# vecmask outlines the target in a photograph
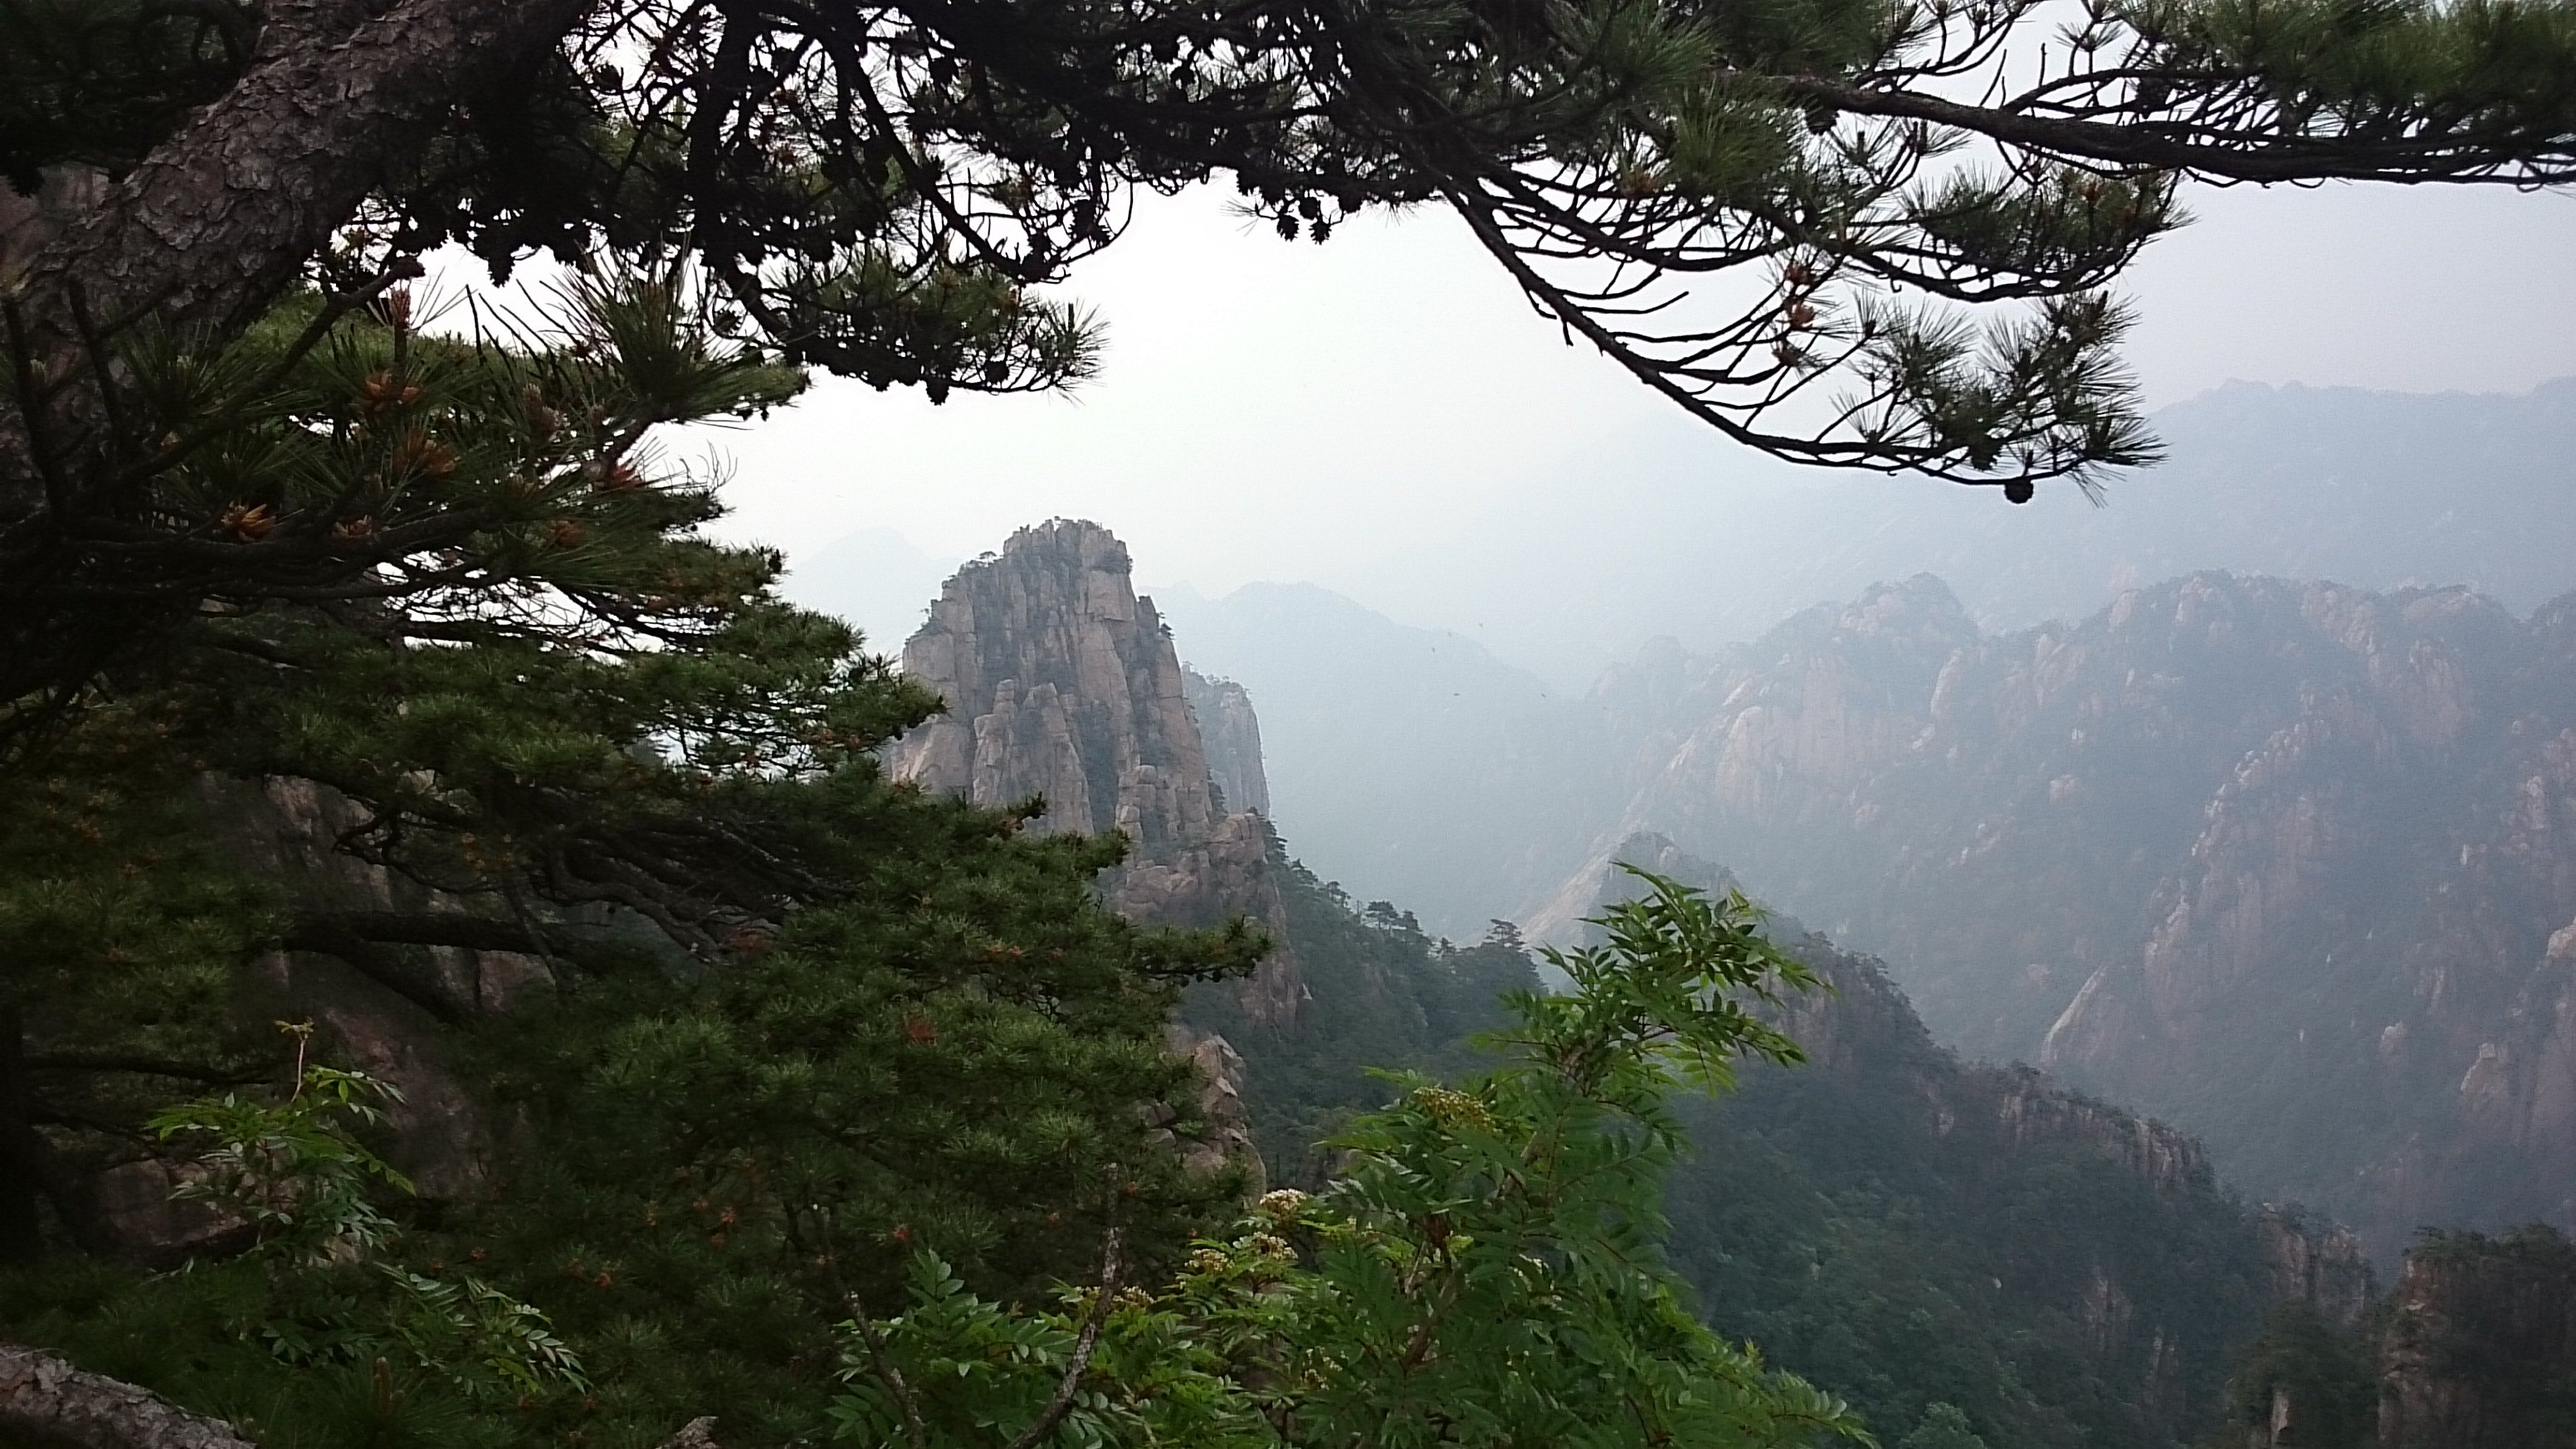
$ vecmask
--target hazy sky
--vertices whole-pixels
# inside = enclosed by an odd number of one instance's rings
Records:
[[[1576,465],[1588,449],[1670,411],[1596,354],[1564,345],[1444,212],[1352,224],[1327,245],[1289,244],[1228,214],[1218,194],[1146,202],[1131,232],[1068,287],[1110,323],[1104,374],[1071,397],[959,398],[944,406],[827,380],[787,414],[706,440],[734,460],[732,533],[805,554],[857,529],[888,526],[932,553],[962,557],[996,546],[1012,527],[1059,513],[1097,518],[1129,540],[1146,581],[1186,580],[1211,593],[1254,579],[1331,579],[1358,566],[1440,549],[1447,522],[1505,484]],[[2230,379],[2426,390],[2519,391],[2576,367],[2576,196],[2465,189],[2206,190],[2190,202],[2199,222],[2154,246],[2129,280],[2146,320],[2129,352],[2152,405],[2178,400]],[[1710,435],[1703,465],[1712,489],[1769,467]]]

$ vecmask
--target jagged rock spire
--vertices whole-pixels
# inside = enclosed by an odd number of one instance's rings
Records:
[[[1108,530],[1087,521],[1058,519],[1014,532],[1001,553],[970,562],[947,582],[927,621],[904,646],[903,671],[948,698],[952,710],[898,742],[892,764],[897,775],[998,808],[1043,794],[1049,808],[1036,827],[1045,831],[1128,832],[1146,857],[1209,836],[1217,818],[1202,742],[1188,711],[1181,665],[1152,602],[1134,594],[1127,549]]]
[[[1098,523],[1058,519],[1014,532],[1001,551],[970,562],[952,577],[903,652],[904,672],[947,698],[950,710],[895,743],[889,762],[894,775],[995,808],[1042,796],[1048,808],[1033,827],[1042,831],[1124,832],[1136,845],[1129,862],[1103,884],[1109,903],[1133,919],[1209,926],[1238,913],[1266,926],[1282,944],[1245,988],[1255,1016],[1276,1021],[1293,1017],[1301,991],[1285,938],[1285,911],[1268,871],[1269,832],[1255,814],[1222,810],[1175,646],[1150,599],[1135,595],[1127,548]]]

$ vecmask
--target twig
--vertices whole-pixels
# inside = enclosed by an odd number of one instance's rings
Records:
[[[1116,1217],[1117,1195],[1113,1188],[1108,1223],[1102,1239],[1102,1268],[1095,1300],[1077,1338],[1074,1353],[1046,1410],[1009,1444],[1008,1449],[1031,1449],[1054,1430],[1070,1411],[1082,1379],[1087,1372],[1119,1284],[1122,1267],[1123,1230]]]

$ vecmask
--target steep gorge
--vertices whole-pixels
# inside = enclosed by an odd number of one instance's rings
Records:
[[[2216,1407],[2235,1358],[2271,1302],[2307,1289],[2276,1266],[2278,1234],[2223,1189],[2201,1144],[2177,1130],[2074,1091],[2033,1068],[1970,1061],[1938,1046],[1884,967],[1782,916],[1771,933],[1823,983],[1769,1013],[1807,1052],[1803,1065],[1747,1067],[1735,1092],[1684,1107],[1696,1153],[1671,1190],[1672,1254],[1721,1328],[1756,1339],[1776,1358],[1869,1405],[1884,1436],[1950,1402],[1995,1446],[2170,1445],[2193,1439]],[[1656,835],[1636,835],[1603,854],[1559,895],[1588,914],[1636,888],[1614,860],[1710,890],[1736,889],[1736,878]],[[1580,922],[1558,921],[1556,939],[1581,939]]]

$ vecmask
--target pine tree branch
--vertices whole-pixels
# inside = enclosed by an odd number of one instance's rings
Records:
[[[137,1386],[77,1369],[60,1358],[32,1349],[0,1342],[0,1432],[75,1449],[255,1449],[254,1445],[223,1421],[191,1413]]]
[[[2343,180],[2504,184],[2525,188],[2568,181],[2576,172],[2563,143],[2551,150],[2520,137],[2497,143],[2438,135],[2371,140],[2337,136],[2271,135],[2248,131],[2223,134],[2213,141],[2183,139],[2138,122],[2059,118],[1960,102],[1918,92],[1856,86],[1826,77],[1782,77],[1782,92],[1854,114],[1930,122],[2047,154],[2112,167],[2181,171],[2225,181],[2267,184]]]
[[[401,944],[455,947],[469,950],[545,954],[548,945],[534,930],[519,923],[460,912],[341,911],[299,913],[295,919],[296,932],[346,933],[376,944]]]
[[[270,303],[380,179],[384,166],[446,118],[460,95],[553,45],[591,0],[399,0],[379,13],[362,0],[297,0],[277,15],[252,64],[223,97],[201,109],[102,197],[44,242],[13,280],[13,341],[27,356],[16,406],[0,407],[0,602],[23,602],[66,566],[62,529],[128,511],[136,486],[106,461],[111,445],[102,392],[121,382],[82,365],[86,352],[69,302],[76,286],[106,333],[147,314],[167,326],[237,328]],[[30,608],[0,627],[1,695],[36,689],[85,663],[64,654],[58,610]],[[39,480],[69,480],[49,491]]]
[[[550,954],[549,942],[531,925],[460,912],[339,911],[297,913],[277,941],[281,949],[331,954],[448,1025],[459,1025],[473,1013],[434,975],[395,955],[388,947],[427,946],[542,956]]]
[[[363,975],[414,1004],[444,1025],[461,1025],[469,1014],[442,986],[433,975],[397,958],[374,940],[327,915],[300,917],[279,938],[278,944],[284,950],[320,953],[338,958]]]

